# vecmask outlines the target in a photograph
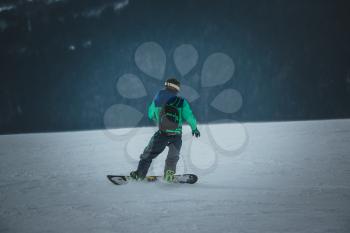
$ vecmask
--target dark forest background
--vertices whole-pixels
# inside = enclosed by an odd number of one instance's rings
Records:
[[[158,0],[102,1],[67,1],[40,0],[34,1],[14,0],[0,2],[0,134],[9,133],[76,130],[104,128],[103,117],[106,110],[112,105],[118,103],[128,104],[144,112],[148,103],[160,85],[138,70],[134,61],[134,52],[142,42],[155,41],[163,47],[167,56],[166,76],[178,74],[172,61],[173,49],[182,44],[191,44],[199,51],[199,63],[193,72],[199,73],[206,57],[214,52],[223,52],[232,57],[236,67],[234,78],[224,85],[213,88],[210,92],[200,87],[198,80],[188,81],[204,98],[191,104],[201,123],[217,119],[230,118],[240,121],[267,121],[350,118],[350,5],[348,1],[324,0],[312,1],[254,0],[236,1],[232,0],[208,1],[181,0],[171,1]],[[243,105],[239,112],[231,115],[207,108],[208,104],[220,90],[231,86],[242,93]],[[125,73],[135,73],[144,83],[149,95],[137,100],[125,100],[116,90],[116,80]],[[145,117],[140,124],[147,125],[148,121]],[[200,114],[204,109],[209,114]]]

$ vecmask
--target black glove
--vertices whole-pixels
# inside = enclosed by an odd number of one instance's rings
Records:
[[[197,128],[194,130],[192,130],[192,135],[196,137],[196,138],[200,137],[200,133],[198,129]]]

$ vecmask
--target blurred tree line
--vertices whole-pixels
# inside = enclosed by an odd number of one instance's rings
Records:
[[[128,104],[144,112],[153,96],[162,83],[151,79],[137,69],[134,60],[134,52],[139,45],[147,41],[155,41],[163,47],[167,56],[166,76],[179,75],[172,60],[174,49],[181,44],[191,44],[199,51],[199,63],[183,81],[198,91],[202,97],[192,104],[200,123],[225,118],[241,121],[271,121],[346,118],[350,117],[349,101],[350,97],[350,17],[348,13],[349,5],[346,1],[229,1],[194,1],[188,0],[168,1],[60,1],[50,4],[46,1],[25,2],[21,1],[5,1],[0,8],[12,3],[16,8],[9,10],[0,10],[0,57],[1,61],[0,76],[0,133],[77,130],[103,128],[103,116],[108,107],[117,103]],[[236,67],[233,79],[223,85],[210,89],[201,87],[199,79],[202,65],[206,57],[215,52],[223,52],[232,57]],[[243,106],[237,113],[231,114],[222,113],[208,106],[212,100],[223,88],[233,87],[243,95]],[[116,89],[116,82],[123,73],[133,73],[139,76],[148,91],[149,96],[136,100],[123,99]],[[140,125],[149,125],[145,117]],[[123,3],[122,8],[115,5]]]

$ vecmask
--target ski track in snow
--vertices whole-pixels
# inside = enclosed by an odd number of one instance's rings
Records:
[[[318,232],[350,232],[350,120],[315,121],[267,123],[245,123],[249,136],[249,143],[241,155],[232,157],[219,155],[217,168],[209,174],[200,175],[198,184],[187,185],[156,183],[132,183],[122,186],[114,186],[106,178],[106,174],[126,174],[137,166],[125,158],[123,150],[124,142],[111,140],[102,130],[96,131],[10,135],[0,135],[0,232],[102,232],[177,232],[260,232],[303,232],[307,233]],[[165,155],[161,155],[156,161],[155,171],[161,173]],[[141,152],[147,142],[135,146]],[[207,151],[202,151],[203,161],[208,158]],[[235,132],[222,132],[229,137]],[[141,128],[145,131],[154,130],[149,128]],[[204,136],[198,140],[207,140]]]

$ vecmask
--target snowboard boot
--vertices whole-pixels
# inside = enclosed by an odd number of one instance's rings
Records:
[[[134,180],[142,180],[145,178],[141,176],[140,176],[138,172],[137,171],[134,171],[130,172],[130,177]]]
[[[167,170],[165,173],[164,178],[164,180],[168,182],[173,182],[173,180],[174,182],[175,172],[171,170]]]

